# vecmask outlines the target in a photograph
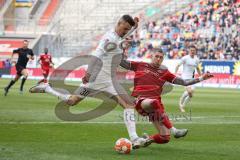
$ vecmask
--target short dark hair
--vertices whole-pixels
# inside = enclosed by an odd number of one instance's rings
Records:
[[[29,41],[25,39],[25,40],[22,41],[24,42],[29,42]]]
[[[163,50],[160,48],[154,48],[150,50],[154,53],[163,53],[164,54]]]
[[[195,48],[195,50],[198,50],[196,46],[194,45],[190,45],[189,48]]]
[[[136,25],[135,24],[135,22],[132,17],[133,16],[128,15],[124,15],[120,18],[123,20],[127,22],[132,26]]]

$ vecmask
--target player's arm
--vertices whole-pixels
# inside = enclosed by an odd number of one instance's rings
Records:
[[[110,52],[116,49],[117,48],[117,44],[113,42],[110,41],[108,37],[104,37],[102,41],[100,42],[99,47],[100,48],[97,53],[96,51],[93,56],[92,56],[88,65],[88,68],[84,77],[82,78],[82,82],[85,84],[89,82],[91,76],[96,77],[97,75],[100,71],[102,66],[102,62],[101,57],[103,57],[104,53]]]
[[[11,60],[11,64],[12,64],[16,63],[13,58],[13,57],[15,54],[19,54],[20,49],[19,48],[14,50],[13,50],[10,60]]]
[[[89,63],[87,71],[86,71],[85,75],[82,79],[83,84],[85,84],[89,82],[90,81],[90,77],[94,77],[91,79],[95,79],[100,71],[102,66],[102,61],[99,57],[93,56],[92,56]]]
[[[40,55],[37,61],[37,63],[41,65],[42,55]]]
[[[174,79],[172,83],[175,84],[181,85],[183,86],[187,86],[195,84],[205,80],[209,79],[213,77],[213,75],[208,72],[204,74],[198,78],[193,79],[189,80],[185,80],[181,78],[177,77]]]
[[[131,67],[131,62],[125,59],[125,57],[123,53],[122,56],[122,60],[121,58],[120,66],[128,70],[132,70]]]
[[[30,54],[27,55],[27,56],[30,60],[34,60],[34,55],[32,49],[30,53]]]
[[[120,48],[122,48],[124,52],[122,54],[121,63],[120,61],[120,66],[128,70],[134,70],[136,67],[138,63],[134,62],[136,63],[127,60],[127,54],[125,54],[128,49],[131,45],[131,42],[133,41],[129,40],[124,40],[126,41],[122,41],[120,44]]]
[[[120,66],[128,70],[135,71],[137,71],[138,66],[143,63],[141,62],[129,61],[127,60],[127,56],[123,54],[122,53],[122,58],[120,64]]]
[[[54,65],[54,64],[52,60],[52,57],[50,55],[50,63],[53,67]]]
[[[202,74],[202,73],[199,67],[196,68],[197,71],[199,76],[203,75]]]
[[[175,73],[176,75],[178,71],[181,65],[182,64],[177,64],[176,68],[175,69]]]
[[[185,63],[185,58],[183,58],[185,57],[181,58],[180,62],[178,63],[175,69],[175,73],[176,75],[181,65]]]
[[[13,51],[11,57],[12,60],[13,56],[13,55],[18,54],[19,54],[20,49],[16,49],[14,50]]]
[[[138,17],[134,17],[134,20],[135,24],[133,28],[132,26],[132,29],[123,37],[124,39],[129,36],[136,30],[138,26],[139,18]]]

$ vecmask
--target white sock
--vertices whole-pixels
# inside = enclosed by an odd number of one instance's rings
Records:
[[[177,130],[175,127],[171,127],[173,128],[170,128],[170,132],[173,134],[175,134]]]
[[[184,99],[183,106],[183,107],[192,99],[190,98],[192,97],[188,96]]]
[[[126,108],[128,109],[124,109],[124,121],[127,128],[128,133],[131,141],[137,138],[138,138],[138,136],[136,132],[136,127],[135,120],[134,109],[132,109]]]
[[[188,92],[186,90],[182,95],[180,99],[180,104],[183,105],[183,103],[186,97],[188,96]]]
[[[47,86],[45,90],[45,92],[49,93],[53,95],[66,102],[67,101],[68,101],[71,95],[67,94],[63,94],[59,92],[58,92],[49,86]]]

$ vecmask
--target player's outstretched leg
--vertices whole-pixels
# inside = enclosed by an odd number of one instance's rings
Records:
[[[23,92],[23,89],[25,82],[27,79],[28,78],[24,76],[22,79],[20,87],[20,94],[24,93]]]
[[[46,88],[50,85],[47,83],[41,83],[39,84],[38,84],[30,88],[29,91],[31,93],[46,93]]]
[[[187,129],[178,129],[173,126],[166,113],[165,113],[163,105],[162,105],[158,99],[145,99],[141,102],[140,103],[141,107],[145,112],[150,113],[155,113],[153,114],[148,114],[149,116],[149,120],[153,122],[153,123],[157,122],[161,122],[167,129],[169,129],[174,136],[176,138],[185,137],[188,131]]]
[[[28,72],[27,69],[23,69],[21,72],[21,73],[23,76],[20,87],[20,94],[24,93],[23,92],[23,89],[25,82],[26,81],[28,76]]]
[[[183,95],[184,96],[184,100],[183,98],[182,101],[181,105],[179,105],[179,108],[181,112],[185,112],[185,109],[184,109],[188,102],[189,103],[190,102],[192,97],[193,97],[194,87],[195,86],[190,86],[186,87],[186,90]]]
[[[188,93],[189,92],[185,91],[184,92],[180,98],[179,103],[179,109],[181,112],[185,112],[184,105],[183,104],[185,100],[188,95]]]
[[[81,95],[76,95],[64,94],[59,92],[55,90],[47,83],[42,83],[37,85],[36,85],[29,89],[29,92],[32,93],[48,93],[62,100],[67,104],[71,106],[75,105],[80,101],[86,97]]]
[[[166,135],[157,134],[149,136],[149,140],[150,138],[152,141],[152,143],[163,144],[165,144],[169,142],[170,140],[170,135]]]
[[[184,137],[187,135],[188,131],[187,129],[176,129],[174,135],[175,138],[179,138]]]
[[[7,84],[9,85],[5,87],[4,90],[4,96],[7,96],[8,93],[10,88],[17,82],[20,77],[20,75],[16,75],[16,76],[13,81],[12,79],[9,84]]]
[[[123,115],[124,119],[124,122],[126,127],[131,141],[133,146],[133,149],[137,149],[144,146],[146,142],[146,139],[143,138],[138,136],[136,130],[136,128],[135,117],[133,104],[130,103],[132,103],[130,99],[125,99],[125,101],[120,97],[121,96],[116,96],[117,100],[118,98],[118,104],[119,102],[124,109]],[[122,95],[122,97],[124,96],[126,95]],[[126,101],[129,101],[127,102],[129,103],[125,102]]]
[[[8,92],[12,85],[14,85],[16,81],[12,80],[11,80],[9,84],[7,84],[9,85],[4,88],[4,96],[7,96]]]
[[[143,136],[144,137],[147,139],[148,139],[148,144],[147,142],[145,147],[153,143],[162,144],[168,143],[170,140],[170,130],[159,121],[156,121],[152,122],[154,126],[157,130],[160,133],[152,135],[149,136],[149,135],[145,133]]]

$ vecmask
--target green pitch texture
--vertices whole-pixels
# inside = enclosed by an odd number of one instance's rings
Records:
[[[135,150],[129,155],[123,155],[116,153],[113,149],[115,141],[119,138],[124,137],[128,138],[126,129],[123,123],[122,117],[123,109],[119,107],[107,114],[99,118],[84,123],[68,122],[67,123],[57,118],[54,111],[58,99],[46,94],[31,94],[26,91],[37,82],[35,81],[26,81],[24,94],[19,94],[19,88],[20,82],[14,85],[7,97],[3,97],[3,87],[7,85],[10,80],[0,79],[0,156],[0,160],[96,160],[121,159],[126,160],[130,159],[139,160],[154,160],[158,159],[173,160],[234,160],[239,159],[240,153],[240,91],[235,89],[225,89],[197,88],[193,99],[186,109],[186,114],[179,113],[177,104],[180,96],[185,88],[176,86],[171,93],[163,97],[166,109],[170,117],[177,128],[189,128],[189,133],[185,138],[179,139],[172,138],[168,144],[160,145],[154,144],[146,148]],[[93,99],[87,99],[71,109],[72,113],[77,113],[86,111],[96,107],[101,101]],[[136,117],[138,122],[137,127],[139,135],[145,132],[151,134],[156,133],[155,129],[144,119],[140,117]]]

